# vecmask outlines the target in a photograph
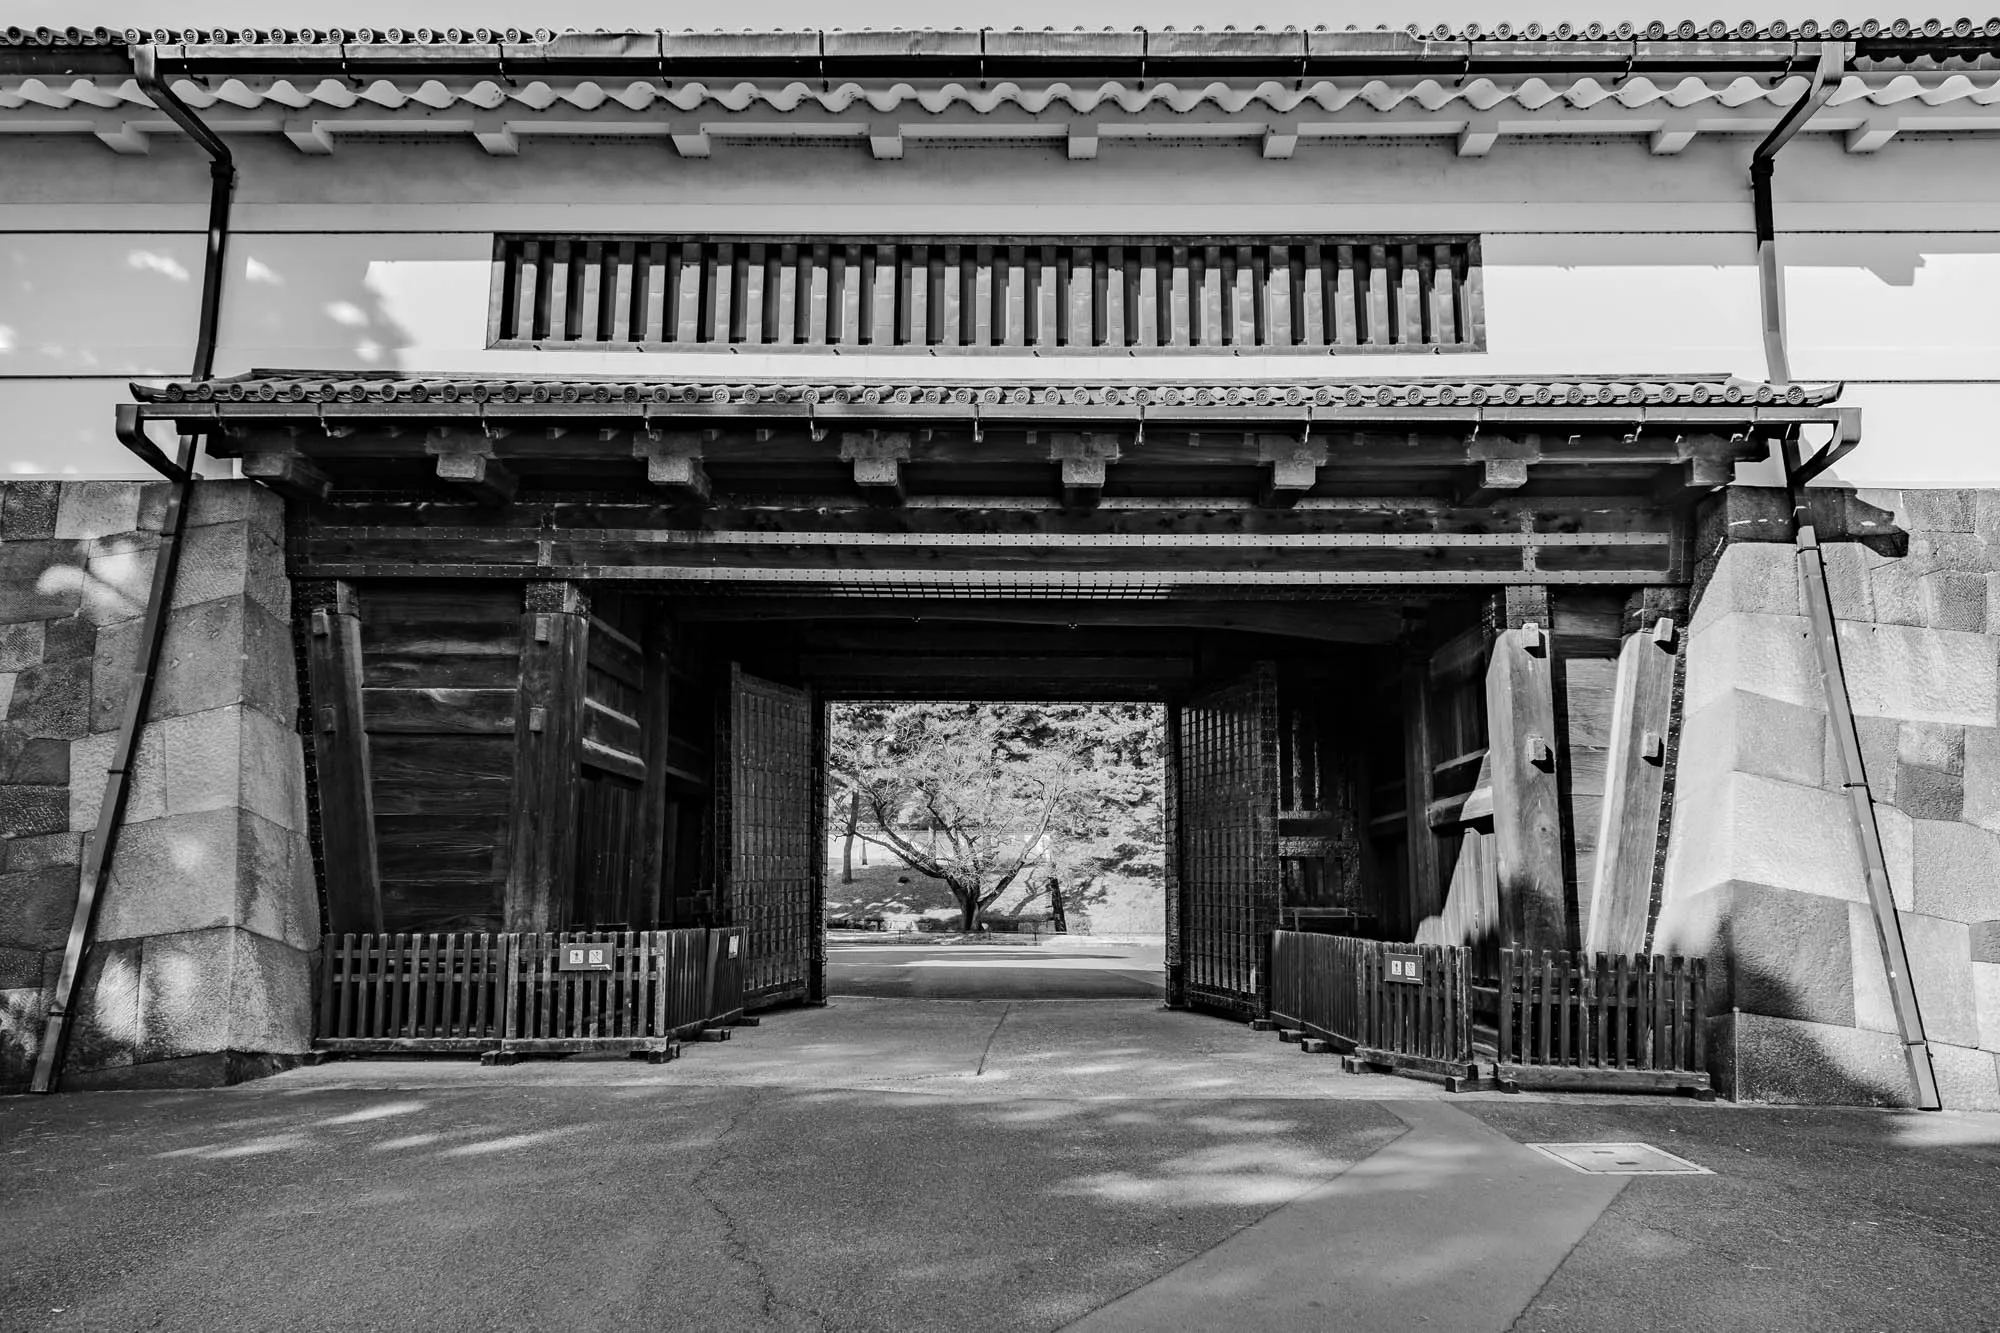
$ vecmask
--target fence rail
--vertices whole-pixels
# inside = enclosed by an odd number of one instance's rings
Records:
[[[476,934],[350,934],[328,940],[314,1047],[334,1053],[561,1053],[620,1050],[657,1057],[670,1055],[674,1039],[733,1020],[741,1014],[740,931],[690,929],[661,931]],[[567,971],[561,967],[562,949],[571,945],[601,946],[608,969]]]
[[[1272,1014],[1278,1023],[1341,1045],[1365,1062],[1455,1077],[1469,1077],[1474,1059],[1465,950],[1456,946],[1399,944],[1280,930],[1274,934]]]
[[[1496,1076],[1504,1086],[1653,1088],[1709,1091],[1703,1026],[1706,1004],[1706,970],[1704,959],[1502,949],[1500,965]]]

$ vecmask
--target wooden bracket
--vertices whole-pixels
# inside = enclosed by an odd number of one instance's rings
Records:
[[[1306,433],[1298,437],[1279,434],[1257,434],[1253,436],[1260,461],[1269,467],[1261,502],[1268,506],[1292,508],[1316,484],[1318,470],[1328,462],[1328,450],[1324,441],[1311,439],[1309,424]]]
[[[841,459],[852,464],[855,486],[871,504],[899,506],[905,498],[900,466],[911,458],[912,434],[906,431],[869,430],[841,433],[839,449]]]
[[[650,428],[635,436],[632,445],[633,456],[646,462],[648,482],[684,501],[695,503],[708,503],[712,491],[702,463],[704,442],[717,436],[717,431],[657,431]]]
[[[1555,767],[1555,756],[1553,748],[1546,738],[1537,734],[1526,736],[1524,752],[1526,760],[1532,766],[1547,772],[1553,772]]]
[[[1458,499],[1465,506],[1486,505],[1506,493],[1519,490],[1527,484],[1530,465],[1542,459],[1542,440],[1540,434],[1481,436],[1476,428],[1467,441],[1467,459],[1477,467],[1477,478],[1472,484],[1462,487]]]
[[[481,504],[496,505],[509,502],[517,489],[519,480],[493,455],[493,440],[484,437],[470,438],[456,431],[433,430],[425,438],[425,451],[436,458],[436,475],[469,495]]]
[[[1050,460],[1060,464],[1061,497],[1065,507],[1075,510],[1092,510],[1097,507],[1106,481],[1109,464],[1121,457],[1120,437],[1114,433],[1086,432],[1051,432],[1050,437]]]
[[[1651,632],[1652,640],[1656,645],[1668,652],[1676,652],[1678,645],[1678,628],[1674,619],[1670,617],[1662,617],[1655,622]]]

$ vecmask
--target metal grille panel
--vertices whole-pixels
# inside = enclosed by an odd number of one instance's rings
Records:
[[[495,346],[606,348],[797,347],[938,350],[1008,348],[1077,351],[1159,348],[1322,352],[1478,351],[1484,344],[1479,246],[1476,237],[1076,238],[1017,244],[993,237],[896,239],[503,235],[496,238],[488,341]]]
[[[1257,1016],[1268,1010],[1270,938],[1277,923],[1279,884],[1277,852],[1277,693],[1275,668],[1261,663],[1243,679],[1192,698],[1181,708],[1179,721],[1180,933],[1189,1002]]]
[[[728,822],[727,904],[731,922],[745,930],[744,997],[749,1008],[806,996],[819,937],[814,844],[820,834],[815,799],[813,701],[809,692],[764,681],[732,668],[726,744],[730,785],[724,816]]]

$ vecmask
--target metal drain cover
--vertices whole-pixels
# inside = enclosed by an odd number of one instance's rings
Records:
[[[1708,1169],[1650,1145],[1639,1143],[1535,1143],[1525,1145],[1579,1172],[1604,1175],[1649,1175],[1714,1174]]]

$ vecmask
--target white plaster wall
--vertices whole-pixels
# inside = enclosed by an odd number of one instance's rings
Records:
[[[332,157],[305,157],[274,137],[246,135],[238,144],[241,169],[218,360],[221,374],[255,367],[710,376],[1233,377],[1611,373],[1764,375],[1743,141],[1704,136],[1678,157],[1652,158],[1637,141],[1502,140],[1488,158],[1459,159],[1443,141],[1306,146],[1290,161],[1264,161],[1252,145],[1107,147],[1099,160],[1070,163],[1053,144],[911,149],[903,162],[875,162],[860,145],[808,148],[722,144],[711,160],[681,160],[660,142],[560,143],[529,138],[519,158],[490,158],[468,139],[344,143]],[[1484,243],[1488,349],[1483,355],[1311,357],[935,357],[920,355],[625,354],[501,352],[484,348],[491,232],[498,230],[781,232],[808,228],[860,232],[1438,231],[1477,231]],[[1875,156],[1852,156],[1809,136],[1787,149],[1777,177],[1795,374],[1803,380],[1845,379],[1866,413],[1866,442],[1830,480],[1877,486],[1981,485],[2000,481],[1990,427],[2000,403],[2000,335],[1989,316],[2000,296],[2000,140],[1900,139]],[[128,376],[184,374],[193,339],[208,173],[190,147],[162,136],[148,157],[120,157],[83,138],[10,140],[8,189],[0,209],[0,413],[14,426],[0,438],[0,471],[129,475],[108,418]]]

